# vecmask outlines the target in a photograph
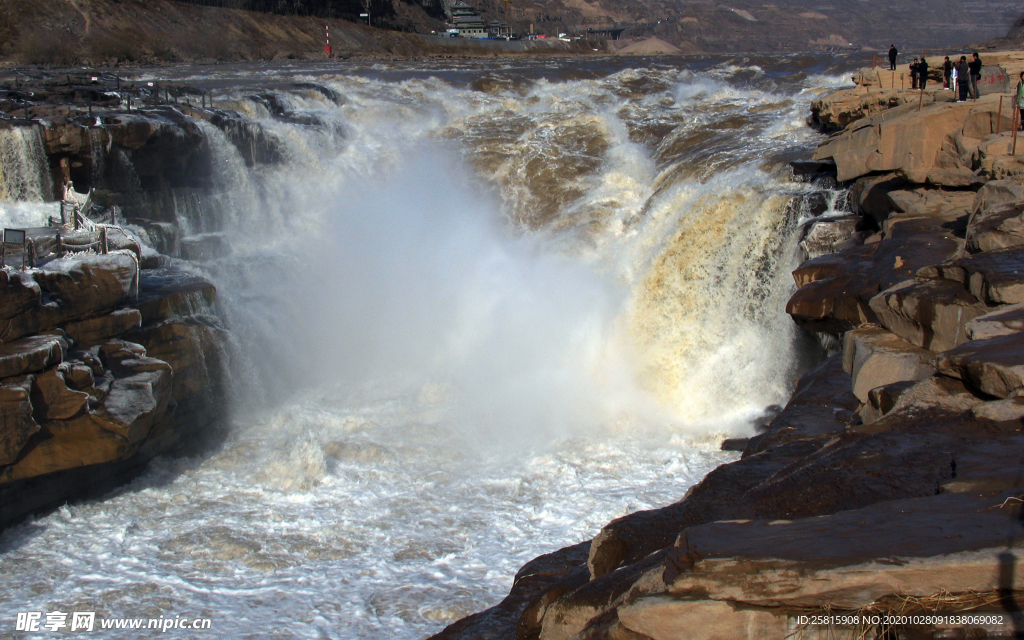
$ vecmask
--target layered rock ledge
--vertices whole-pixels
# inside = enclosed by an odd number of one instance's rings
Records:
[[[164,100],[145,103],[141,87],[126,86],[123,92],[137,100],[129,111],[119,95],[88,86],[55,86],[42,83],[0,93],[0,111],[14,99],[29,105],[17,114],[32,118],[0,122],[0,135],[25,133],[36,136],[54,181],[44,199],[60,199],[62,182],[74,191],[67,203],[87,201],[74,222],[51,219],[34,264],[23,255],[11,256],[0,272],[0,528],[80,498],[96,497],[137,475],[155,455],[187,450],[218,435],[226,414],[227,330],[215,312],[216,287],[187,263],[214,261],[230,252],[220,211],[200,203],[210,199],[212,158],[203,121],[212,123],[248,153],[249,163],[276,162],[275,150],[258,128],[234,111],[193,108],[186,104],[187,89],[175,88],[181,103],[169,102],[170,88],[164,87]],[[54,246],[51,238],[60,230],[63,242]]]
[[[209,307],[181,315],[160,309],[175,309],[174,299],[191,293],[185,285],[168,289],[161,274],[138,269],[138,259],[127,254],[65,256],[24,272],[7,268],[0,273],[0,324],[6,328],[0,348],[0,527],[78,498],[97,495],[136,474],[148,460],[204,433],[223,415],[219,387],[223,378],[221,356],[224,330]],[[215,291],[210,283],[190,275],[204,284],[211,302]]]
[[[798,172],[828,174],[850,189],[851,210],[844,216],[818,219],[805,226],[805,261],[793,273],[797,288],[786,309],[799,326],[818,336],[831,355],[801,378],[787,407],[744,446],[740,460],[717,468],[674,505],[624,516],[606,525],[593,540],[536,559],[522,568],[508,597],[497,606],[448,626],[436,639],[494,638],[524,640],[703,640],[847,638],[952,638],[1019,637],[1024,631],[1024,512],[1024,165],[1011,152],[1009,97],[1000,112],[998,94],[955,104],[949,91],[887,93],[866,83],[816,102],[813,123],[835,131]],[[955,618],[967,612],[993,615]]]

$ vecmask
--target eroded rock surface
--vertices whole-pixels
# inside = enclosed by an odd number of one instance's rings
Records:
[[[226,332],[214,316],[194,317],[195,311],[209,311],[216,290],[205,279],[166,268],[150,278],[128,254],[79,255],[49,262],[39,268],[23,273],[0,271],[16,303],[6,304],[9,331],[0,348],[0,526],[119,480],[142,468],[147,460],[206,430],[223,415],[223,346]],[[93,469],[95,481],[82,482],[81,469]],[[133,294],[140,279],[147,284],[138,298]]]

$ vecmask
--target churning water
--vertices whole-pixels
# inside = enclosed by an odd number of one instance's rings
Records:
[[[278,160],[253,166],[219,128],[203,122],[217,189],[201,203],[183,196],[181,209],[189,234],[223,229],[235,251],[205,268],[218,285],[220,310],[234,333],[233,429],[222,449],[202,458],[157,460],[143,477],[100,502],[71,506],[0,535],[3,629],[18,611],[97,611],[99,618],[210,617],[215,637],[420,638],[503,598],[518,567],[537,555],[587,539],[615,516],[676,501],[712,468],[733,458],[715,449],[723,434],[745,434],[767,406],[784,402],[800,367],[796,333],[784,312],[801,213],[789,201],[811,187],[791,181],[784,162],[804,156],[816,138],[803,124],[810,99],[845,82],[838,73],[852,64],[824,56],[519,61],[180,69],[179,79],[214,89],[218,107],[243,113],[252,133]],[[39,200],[34,173],[5,159],[15,144],[31,150],[32,141],[3,139],[5,199]],[[135,630],[107,637],[149,637]]]

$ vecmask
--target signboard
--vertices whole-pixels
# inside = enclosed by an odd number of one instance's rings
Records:
[[[26,237],[26,231],[22,229],[4,229],[3,243],[8,244],[24,244]]]
[[[1011,85],[1009,75],[1001,66],[995,65],[986,65],[982,67],[981,76],[978,82],[979,94],[987,94],[1009,93],[1011,89]]]

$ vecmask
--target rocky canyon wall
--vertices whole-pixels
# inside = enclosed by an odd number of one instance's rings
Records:
[[[195,266],[230,252],[211,165],[214,161],[204,126],[218,127],[254,163],[275,161],[275,150],[252,124],[232,112],[177,105],[151,105],[129,111],[98,94],[87,110],[64,103],[68,95],[30,88],[33,106],[0,125],[0,140],[9,143],[2,183],[12,197],[60,198],[65,187],[71,190],[60,221],[52,214],[44,227],[27,230],[33,255],[25,255],[17,245],[7,245],[6,265],[0,277],[0,527],[77,498],[97,495],[137,474],[153,456],[217,439],[227,415],[229,333],[217,312],[217,289]],[[46,164],[37,181],[14,179],[40,158],[16,158],[18,148],[40,151]],[[86,200],[90,202],[75,215],[71,203]],[[28,182],[39,194],[26,192]],[[21,99],[7,92],[8,101]]]

